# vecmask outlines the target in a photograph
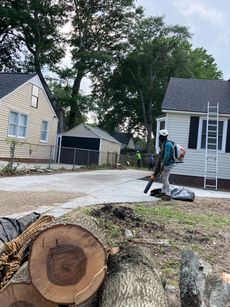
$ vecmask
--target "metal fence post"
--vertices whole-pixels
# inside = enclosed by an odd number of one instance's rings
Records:
[[[89,166],[90,160],[90,150],[88,150],[87,164],[87,166]]]
[[[73,166],[72,171],[76,170],[75,169],[76,155],[76,148],[74,148],[74,153]]]
[[[50,149],[49,162],[48,169],[52,168],[51,167],[52,151],[52,145],[50,145]]]

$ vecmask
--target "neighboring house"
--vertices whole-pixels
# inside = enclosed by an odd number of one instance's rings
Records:
[[[32,161],[42,162],[48,160],[50,156],[50,146],[46,145],[56,145],[57,128],[58,120],[54,110],[48,98],[38,75],[34,74],[10,73],[0,73],[0,160],[6,160],[10,157],[9,146],[6,141],[7,138],[15,138],[19,141],[27,144],[17,145],[15,154],[16,160],[33,162]]]
[[[219,136],[218,167],[218,188],[230,188],[230,81],[212,80],[182,79],[178,78],[171,78],[163,101],[162,110],[166,115],[157,119],[157,136],[159,130],[165,128],[169,131],[169,139],[173,140],[179,144],[184,146],[187,152],[184,163],[180,164],[173,168],[171,180],[175,183],[182,184],[196,185],[203,187],[204,180],[205,166],[206,127],[207,117],[207,103],[214,104],[219,103]],[[155,149],[159,148],[158,141]]]
[[[85,165],[92,164],[96,164],[100,165],[107,164],[111,164],[109,160],[113,153],[117,159],[120,152],[120,143],[109,134],[105,131],[97,127],[95,127],[85,124],[81,124],[58,136],[58,145],[62,147],[58,155],[58,162],[72,164],[75,159],[75,164]],[[78,149],[74,155],[74,148]]]
[[[129,133],[114,132],[112,135],[117,141],[121,143],[121,150],[129,149],[134,150],[135,148],[135,146],[133,138],[131,134]]]

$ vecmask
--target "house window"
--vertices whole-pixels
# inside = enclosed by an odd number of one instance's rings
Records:
[[[38,98],[39,88],[37,86],[33,85],[32,86],[32,92],[31,105],[32,107],[37,108],[38,106]]]
[[[44,142],[47,142],[48,138],[48,121],[43,120],[42,122],[41,129],[41,136],[40,140]]]
[[[8,135],[11,136],[17,137],[24,138],[26,137],[28,120],[28,116],[27,115],[12,111],[10,112],[9,129]]]
[[[209,121],[210,124],[209,129],[209,135],[208,144],[209,142],[208,148],[211,149],[215,150],[216,148],[216,137],[215,139],[216,133],[216,121]],[[223,141],[224,125],[224,121],[219,121],[218,126],[218,150],[223,150]],[[200,148],[205,149],[206,147],[206,134],[207,120],[202,120],[201,140]]]
[[[166,128],[166,117],[160,117],[162,118],[157,118],[157,127],[156,132],[155,147],[156,152],[159,153],[159,131]]]
[[[159,130],[165,129],[165,120],[161,120],[163,121],[160,121],[160,129]]]

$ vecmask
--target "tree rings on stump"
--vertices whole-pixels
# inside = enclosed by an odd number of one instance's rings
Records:
[[[58,304],[51,302],[48,301],[39,294],[38,292],[32,285],[23,283],[18,283],[20,284],[9,284],[11,285],[5,287],[3,291],[0,294],[0,306],[5,307],[36,307],[40,306],[45,307],[58,307]]]
[[[32,283],[45,299],[61,304],[70,304],[75,303],[79,304],[85,301],[93,295],[99,288],[105,276],[107,258],[105,249],[99,240],[91,233],[78,225],[70,224],[56,224],[40,232],[32,244],[29,261],[29,271]]]

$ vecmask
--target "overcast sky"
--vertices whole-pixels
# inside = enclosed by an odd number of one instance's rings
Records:
[[[223,73],[225,81],[226,80],[230,79],[230,0],[137,0],[137,4],[144,7],[146,16],[165,16],[165,24],[180,24],[188,27],[193,36],[191,40],[194,47],[204,47],[210,55],[211,54],[214,58],[219,68]],[[84,78],[80,88],[87,94],[90,92],[90,83],[88,79]]]
[[[223,72],[224,78],[227,81],[230,77],[230,0],[137,0],[137,4],[143,6],[145,10],[145,15],[148,16],[164,15],[166,24],[180,24],[188,27],[193,36],[191,41],[194,47],[203,47],[208,50],[206,51],[214,57],[219,69]]]

